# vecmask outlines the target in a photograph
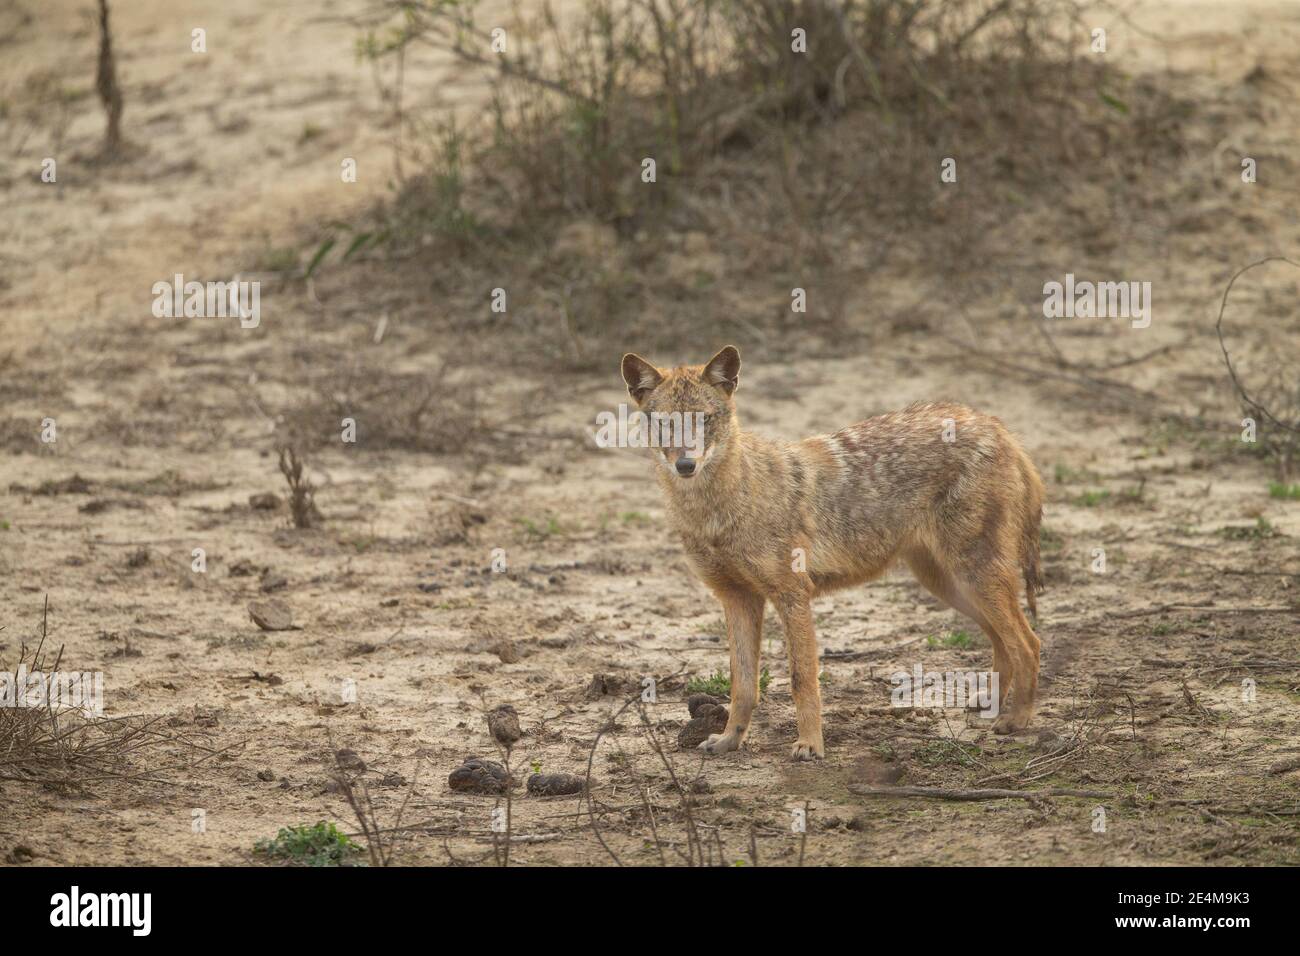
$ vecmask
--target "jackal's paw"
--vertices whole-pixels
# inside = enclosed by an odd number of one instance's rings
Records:
[[[1028,727],[1030,720],[1028,715],[1012,713],[1003,713],[994,722],[992,729],[995,734],[1004,735],[1016,733]]]
[[[824,758],[824,746],[821,741],[813,742],[807,742],[801,739],[794,744],[792,751],[792,759],[798,761],[809,761]]]
[[[740,736],[724,733],[710,735],[705,741],[698,745],[698,748],[712,754],[718,755],[739,749],[741,743]]]

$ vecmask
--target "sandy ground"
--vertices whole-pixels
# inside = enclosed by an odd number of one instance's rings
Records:
[[[658,863],[646,803],[663,844],[686,849],[678,796],[630,711],[592,752],[597,733],[643,679],[727,669],[721,614],[670,537],[646,460],[593,447],[584,430],[625,398],[612,354],[607,377],[509,381],[486,394],[494,422],[526,433],[509,454],[477,460],[356,446],[311,457],[324,525],[294,531],[284,511],[251,508],[250,495],[285,491],[272,453],[274,416],[298,388],[282,361],[323,348],[362,353],[405,370],[443,357],[417,324],[432,304],[383,282],[382,268],[314,290],[270,286],[261,329],[152,318],[150,285],[177,272],[208,279],[266,269],[321,222],[346,217],[387,194],[394,127],[354,49],[357,3],[133,2],[115,14],[132,160],[107,167],[94,159],[103,120],[93,96],[94,32],[81,4],[57,1],[6,10],[0,88],[9,103],[40,73],[69,90],[67,116],[7,114],[0,262],[0,443],[0,662],[37,634],[48,594],[51,637],[75,669],[104,671],[108,714],[144,713],[219,754],[163,773],[168,783],[110,781],[72,790],[0,780],[0,860],[38,864],[241,864],[282,825],[354,819],[330,778],[340,747],[360,755],[380,823],[392,827],[404,802],[398,863],[491,859],[491,797],[452,793],[446,777],[468,755],[495,757],[483,708],[512,703],[526,732],[510,759],[515,770],[584,773],[591,756],[603,837],[622,862]],[[888,675],[897,669],[978,670],[989,666],[986,639],[901,574],[818,602],[828,753],[816,766],[788,762],[794,724],[781,631],[769,617],[763,648],[772,678],[746,751],[715,759],[668,751],[682,779],[698,779],[694,813],[717,859],[789,864],[1248,864],[1298,862],[1296,772],[1278,768],[1300,754],[1299,503],[1269,498],[1266,471],[1248,455],[1059,382],[1023,381],[936,336],[883,335],[867,355],[816,359],[748,346],[740,409],[747,426],[794,439],[920,399],[951,398],[999,415],[1023,440],[1050,485],[1044,548],[1049,591],[1039,599],[1044,658],[1040,713],[1030,733],[1001,739],[964,711],[890,709]],[[1206,194],[1178,235],[1114,237],[1102,254],[1162,290],[1152,328],[1115,333],[1082,323],[1060,333],[1075,360],[1103,362],[1169,345],[1161,357],[1109,373],[1233,429],[1237,413],[1225,384],[1212,323],[1227,276],[1249,260],[1296,249],[1300,5],[1245,3],[1153,5],[1110,31],[1112,47],[1134,69],[1169,69],[1209,113],[1232,115],[1232,141],[1199,144]],[[513,864],[610,863],[576,799],[520,796],[512,802]],[[860,797],[850,786],[1072,787],[1107,797],[961,803]],[[1300,342],[1293,274],[1268,269],[1241,301],[1258,306],[1260,333]],[[409,64],[408,83],[436,108],[473,107],[476,81],[433,57]],[[687,716],[679,675],[648,712],[670,745]],[[246,610],[265,590],[291,607],[299,630],[262,632]],[[1097,238],[1047,236],[1063,268]],[[1236,183],[1241,154],[1260,156],[1260,183]],[[997,302],[968,308],[996,341]],[[91,484],[86,493],[39,493],[77,473]],[[791,809],[808,805],[807,837],[791,833]],[[683,351],[700,361],[718,345],[705,334]],[[39,183],[42,157],[58,158],[58,184]],[[340,183],[339,161],[358,159],[359,183]],[[193,27],[208,30],[208,54],[188,52]],[[38,442],[42,418],[58,420],[58,442]],[[205,549],[207,572],[191,572],[192,549]],[[192,832],[193,809],[206,811],[206,832]],[[1106,550],[1106,573],[1092,572],[1095,548]],[[1242,679],[1256,681],[1256,700],[1242,700]],[[377,312],[393,319],[376,344]]]

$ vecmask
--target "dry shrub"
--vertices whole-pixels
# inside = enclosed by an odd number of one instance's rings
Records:
[[[1241,406],[1243,415],[1254,418],[1259,424],[1257,439],[1273,465],[1277,479],[1282,483],[1290,482],[1300,470],[1300,383],[1295,376],[1295,370],[1275,369],[1265,383],[1248,399],[1243,399]]]
[[[163,731],[158,725],[161,718],[138,715],[112,718],[91,715],[72,708],[55,707],[49,700],[34,706],[0,706],[0,779],[33,783],[55,788],[82,788],[107,781],[159,782],[161,774],[178,766],[140,760],[165,745],[179,745],[188,750],[201,749],[197,744]],[[0,673],[52,674],[60,671],[63,661],[63,647],[56,652],[47,651],[48,597],[42,617],[40,638],[33,649],[23,642],[12,667],[0,661]]]
[[[366,448],[414,451],[438,454],[456,454],[470,451],[482,442],[482,410],[477,386],[471,381],[456,376],[447,360],[430,372],[395,372],[376,360],[357,360],[334,354],[313,356],[305,397],[285,413],[286,430],[300,448],[318,447],[339,442],[343,418],[355,419],[358,445]]]
[[[590,0],[580,15],[561,19],[550,6],[510,27],[506,52],[486,55],[490,38],[474,23],[474,3],[392,0],[387,6],[404,21],[386,46],[370,35],[362,48],[378,58],[416,42],[438,46],[468,61],[497,67],[487,135],[471,136],[453,126],[437,129],[425,173],[408,184],[426,226],[459,228],[475,220],[477,205],[497,219],[507,209],[516,226],[544,225],[559,213],[588,215],[610,223],[654,212],[665,191],[644,189],[638,175],[641,158],[655,157],[660,178],[700,175],[720,152],[769,140],[780,126],[802,132],[861,109],[870,112],[875,141],[853,145],[893,151],[942,143],[964,157],[988,148],[1003,157],[1046,150],[1053,161],[1076,162],[1159,131],[1159,122],[1145,113],[1119,125],[1089,121],[1130,115],[1132,108],[1097,57],[1084,58],[1088,37],[1072,2],[1037,0],[864,0],[840,5],[808,0]],[[807,53],[792,52],[792,30],[806,30]],[[895,182],[881,182],[872,193],[893,198]],[[431,216],[437,202],[451,207]]]
[[[641,347],[672,346],[709,310],[717,334],[781,335],[789,326],[791,287],[818,287],[817,307],[798,323],[842,340],[850,295],[861,294],[867,273],[905,242],[911,257],[957,272],[977,270],[1006,240],[1027,195],[1058,195],[1079,177],[1113,177],[1118,215],[1140,215],[1146,201],[1127,171],[1176,154],[1181,106],[1106,70],[1105,59],[1088,53],[1089,32],[1070,0],[860,0],[841,4],[796,0],[598,0],[564,18],[549,7],[508,27],[506,52],[491,54],[491,38],[474,20],[474,3],[390,0],[391,33],[378,27],[363,39],[362,50],[379,59],[412,44],[429,44],[491,69],[492,104],[482,128],[415,129],[407,141],[424,147],[422,172],[408,179],[375,227],[401,255],[432,266],[437,293],[475,309],[463,290],[508,287],[516,293],[495,331],[509,332],[515,359],[584,369],[626,343],[632,327]],[[589,255],[566,255],[566,230],[583,223],[604,231]],[[940,181],[940,162],[957,157],[959,179],[979,186],[955,191]],[[656,159],[656,184],[642,182],[642,159]],[[807,53],[793,53],[791,31],[806,30]]]
[[[0,418],[0,449],[16,454],[26,452],[37,453],[47,448],[39,440],[39,422],[33,422],[32,418],[14,417]]]
[[[1228,376],[1234,389],[1243,418],[1255,421],[1257,449],[1269,459],[1279,482],[1286,486],[1300,465],[1300,340],[1293,306],[1300,288],[1293,270],[1300,269],[1300,262],[1273,255],[1241,267],[1232,276],[1224,290],[1215,327]],[[1256,319],[1247,332],[1225,320],[1233,291],[1239,280],[1246,282],[1236,295],[1246,299],[1249,314]],[[1243,278],[1258,269],[1249,281]]]
[[[73,65],[61,65],[33,71],[19,83],[11,80],[0,85],[0,134],[13,155],[19,155],[33,139],[49,143],[48,152],[55,157],[62,155],[68,131],[78,103],[87,93],[76,85],[80,78]],[[11,279],[0,276],[0,290],[8,289]],[[9,33],[0,23],[0,39]],[[7,175],[0,183],[8,186],[12,180]],[[5,10],[0,7],[0,16],[5,16]]]
[[[304,529],[317,525],[323,518],[315,504],[315,487],[304,474],[304,465],[297,452],[292,446],[282,446],[279,450],[278,460],[279,468],[289,488],[290,507],[292,521],[295,528]]]

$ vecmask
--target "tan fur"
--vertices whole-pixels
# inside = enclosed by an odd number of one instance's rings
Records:
[[[834,434],[791,443],[766,439],[740,429],[734,398],[740,367],[738,351],[729,346],[704,365],[659,369],[632,353],[623,358],[623,377],[642,412],[705,413],[704,449],[693,477],[679,477],[673,466],[689,449],[664,449],[656,458],[670,518],[698,575],[723,604],[731,650],[731,709],[726,729],[700,746],[714,754],[736,749],[744,742],[758,698],[760,635],[765,604],[771,601],[785,629],[798,731],[793,757],[806,760],[824,756],[817,652],[811,602],[818,595],[871,580],[899,561],[906,563],[925,588],[975,621],[991,641],[1002,701],[1014,686],[1015,706],[996,720],[994,731],[1009,733],[1027,726],[1032,716],[1039,666],[1040,642],[1019,606],[1019,586],[1026,584],[1030,609],[1041,583],[1038,542],[1044,487],[1030,459],[998,419],[948,403],[920,403],[854,424]],[[805,555],[804,570],[796,570],[796,548]],[[954,441],[943,440],[948,418]]]

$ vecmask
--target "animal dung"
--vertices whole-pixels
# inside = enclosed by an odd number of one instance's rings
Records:
[[[567,773],[545,774],[536,773],[530,776],[527,781],[527,792],[534,796],[551,796],[580,794],[585,788],[586,782],[584,777]]]
[[[707,739],[711,734],[724,732],[729,716],[728,708],[709,701],[697,705],[692,718],[680,731],[678,737],[678,747],[683,750],[697,747]]]
[[[719,706],[724,703],[722,700],[706,693],[697,693],[689,695],[686,702],[689,714],[693,718],[699,715],[699,711],[706,705],[713,706]]]
[[[508,785],[514,786],[503,765],[494,761],[483,760],[472,756],[449,774],[448,785],[454,791],[469,793],[491,795],[500,795],[505,793]]]

